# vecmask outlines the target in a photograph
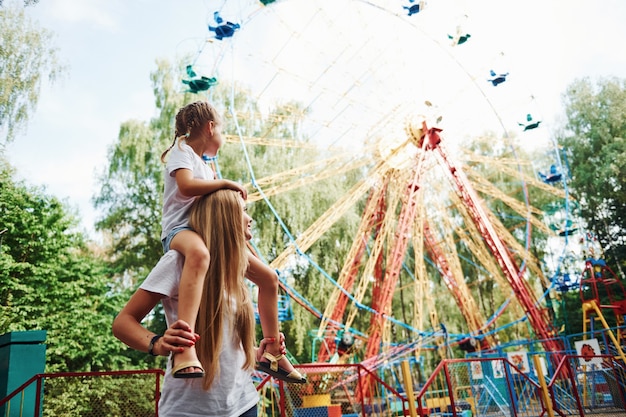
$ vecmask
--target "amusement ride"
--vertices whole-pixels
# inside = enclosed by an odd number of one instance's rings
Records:
[[[567,165],[562,151],[546,142],[539,104],[503,52],[489,48],[491,37],[472,16],[478,6],[471,2],[449,1],[272,0],[208,1],[206,34],[194,44],[192,60],[182,71],[181,91],[209,97],[217,84],[243,86],[261,106],[257,114],[229,108],[226,116],[237,126],[256,118],[267,121],[278,102],[291,111],[298,131],[293,138],[249,137],[239,129],[228,136],[229,142],[241,144],[243,161],[249,172],[250,203],[271,205],[271,197],[330,178],[342,179],[347,172],[361,172],[361,178],[304,231],[292,232],[277,211],[272,210],[288,241],[275,255],[269,264],[278,271],[285,300],[281,317],[288,321],[291,308],[303,308],[315,317],[320,326],[310,331],[313,354],[311,364],[360,364],[373,372],[401,360],[419,361],[421,353],[432,352],[438,359],[453,358],[452,346],[472,354],[501,352],[514,334],[552,353],[547,361],[555,368],[572,346],[561,338],[558,307],[565,292],[579,291],[584,314],[582,333],[611,327],[604,317],[612,314],[618,327],[624,324],[626,296],[620,280],[602,260],[598,250],[589,251],[584,228],[575,222],[575,205],[567,190]],[[333,276],[307,252],[344,215],[359,208],[360,220],[339,273]],[[255,146],[315,146],[324,157],[315,163],[258,178],[247,154]],[[294,264],[305,265],[331,284],[326,305],[314,305],[297,291],[289,271]],[[524,145],[541,142],[553,151],[542,161],[530,161]],[[616,354],[623,359],[624,330],[609,334]],[[448,322],[452,310],[460,312],[463,322]]]

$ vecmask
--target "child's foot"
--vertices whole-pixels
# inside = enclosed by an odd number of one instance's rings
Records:
[[[284,355],[280,351],[280,344],[276,343],[267,344],[266,349],[263,353],[262,358],[256,365],[256,369],[264,372],[278,379],[291,383],[306,383],[306,377],[298,372]]]
[[[202,378],[204,375],[204,370],[196,355],[195,346],[190,346],[192,347],[185,348],[183,352],[174,354],[172,354],[172,369],[171,371],[174,378]]]

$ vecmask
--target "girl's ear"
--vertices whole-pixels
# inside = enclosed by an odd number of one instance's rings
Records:
[[[214,133],[213,133],[215,125],[215,122],[213,121],[208,121],[207,124],[206,128],[211,136],[213,136]]]

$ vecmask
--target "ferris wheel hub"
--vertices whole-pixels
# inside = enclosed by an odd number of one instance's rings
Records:
[[[425,122],[424,118],[420,117],[412,120],[408,120],[405,126],[405,131],[408,137],[413,143],[417,148],[421,148],[422,143],[424,134],[423,126]]]

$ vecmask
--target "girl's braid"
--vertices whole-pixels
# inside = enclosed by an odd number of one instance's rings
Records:
[[[207,122],[217,120],[217,112],[210,104],[204,101],[196,101],[198,102],[191,103],[180,109],[175,118],[175,136],[173,141],[166,151],[162,153],[161,160],[164,162],[166,155],[178,141],[200,130]]]

